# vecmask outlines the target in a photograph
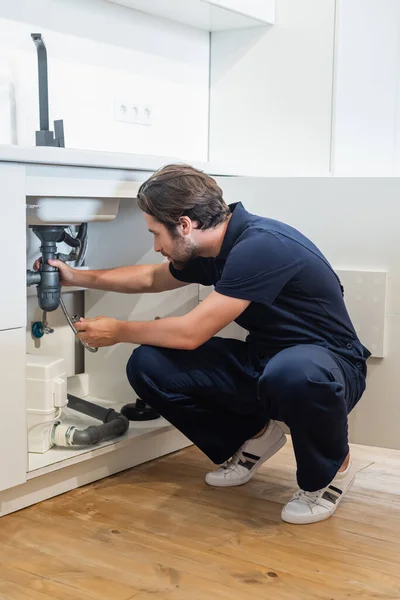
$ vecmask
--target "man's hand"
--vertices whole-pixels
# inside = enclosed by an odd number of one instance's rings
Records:
[[[50,266],[58,268],[60,273],[60,284],[65,287],[70,286],[78,285],[76,280],[77,274],[77,270],[72,268],[65,263],[57,259],[49,259],[48,262]],[[42,261],[41,257],[34,262],[33,268],[35,271],[39,271]]]
[[[120,342],[119,338],[121,321],[113,318],[103,317],[94,317],[96,318],[87,319],[81,318],[81,320],[73,325],[78,332],[77,337],[87,344],[92,347],[102,347],[115,345]]]

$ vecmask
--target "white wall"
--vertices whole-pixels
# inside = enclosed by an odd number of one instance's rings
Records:
[[[276,25],[249,30],[216,33],[212,35],[211,113],[210,138],[210,160],[233,163],[264,175],[280,173],[300,175],[329,172],[335,9],[335,0],[277,0]]]
[[[172,156],[202,160],[207,160],[209,52],[209,33],[164,20],[100,0],[0,0],[0,116],[0,143],[16,142],[21,145],[35,145],[35,131],[39,126],[36,48],[29,34],[35,32],[42,33],[48,52],[50,118],[52,128],[54,119],[64,118],[66,146],[72,148],[102,150]],[[150,103],[154,108],[154,125],[150,127],[114,122],[113,101],[120,98],[137,103]],[[8,129],[10,110],[7,85],[10,78],[15,89],[17,139]]]
[[[334,135],[334,150],[333,171],[335,175],[394,175],[400,173],[400,45],[400,2],[396,0],[338,0],[337,31],[337,47],[335,84]]]
[[[358,406],[350,417],[350,436],[352,442],[383,447],[400,449],[399,424],[400,418],[399,390],[400,386],[400,248],[398,231],[400,220],[400,178],[341,178],[337,177],[313,178],[218,178],[228,202],[242,201],[249,211],[286,222],[300,230],[317,244],[336,270],[386,271],[388,279],[385,324],[386,354],[384,358],[370,358],[367,390]]]

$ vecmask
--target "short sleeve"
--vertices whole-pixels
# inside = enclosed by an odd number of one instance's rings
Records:
[[[300,268],[300,262],[288,246],[285,239],[271,232],[262,232],[239,241],[230,252],[221,278],[214,288],[218,293],[228,296],[265,304],[272,304],[286,284],[296,275]]]
[[[200,258],[196,258],[191,260],[185,265],[184,269],[176,269],[170,261],[169,268],[170,272],[173,276],[173,277],[179,281],[190,283],[196,283],[204,285],[211,285],[210,277],[208,273],[207,265],[203,264],[205,259]]]

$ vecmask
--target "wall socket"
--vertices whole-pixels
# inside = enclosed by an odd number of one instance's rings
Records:
[[[149,105],[136,104],[128,101],[118,100],[114,100],[114,121],[123,122],[147,126],[151,126],[153,123],[153,108]]]

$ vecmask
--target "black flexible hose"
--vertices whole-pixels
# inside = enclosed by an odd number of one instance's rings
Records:
[[[80,240],[76,237],[71,236],[71,235],[66,232],[64,233],[64,237],[62,241],[72,248],[79,248],[81,245],[81,240]]]
[[[79,228],[77,236],[81,244],[79,249],[79,253],[76,262],[76,267],[82,266],[85,260],[87,252],[88,244],[88,223],[82,223]]]
[[[105,423],[111,420],[110,418],[110,414],[119,414],[113,409],[104,407],[77,397],[71,394],[67,394],[68,402],[68,407],[76,411],[81,413],[92,417],[101,421]]]

